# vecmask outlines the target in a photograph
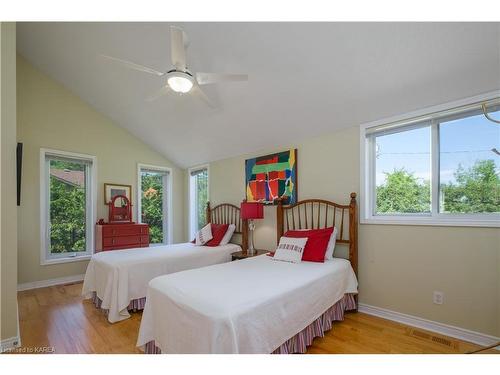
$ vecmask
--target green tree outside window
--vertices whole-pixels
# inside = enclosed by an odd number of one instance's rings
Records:
[[[141,201],[141,221],[148,224],[150,229],[150,243],[154,244],[163,243],[164,239],[163,222],[164,218],[163,207],[163,174],[156,172],[143,172],[141,174],[141,190],[142,194]]]
[[[50,253],[78,252],[86,250],[86,203],[85,180],[85,164],[67,162],[58,160],[50,160]]]
[[[500,213],[500,177],[496,169],[494,160],[477,160],[474,165],[466,169],[460,165],[454,173],[455,181],[441,184],[440,190],[441,212],[448,213]],[[430,211],[430,181],[418,179],[414,174],[403,169],[399,169],[385,174],[387,178],[383,184],[376,187],[377,201],[376,213],[424,213]]]

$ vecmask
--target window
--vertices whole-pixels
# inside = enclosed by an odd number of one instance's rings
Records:
[[[189,192],[190,212],[189,210],[190,218],[190,238],[193,238],[198,230],[206,224],[206,205],[208,201],[208,187],[209,177],[208,166],[189,169]]]
[[[482,112],[479,102],[439,110],[395,122],[379,122],[363,126],[361,134],[362,187],[365,193],[361,209],[361,223],[419,224],[500,226],[500,125],[486,119]],[[500,97],[488,100],[488,111],[491,117],[500,117]]]
[[[94,247],[94,215],[95,197],[94,174],[95,158],[91,156],[42,149],[40,169],[41,181],[41,264],[47,264],[86,259],[91,255]]]
[[[439,211],[443,213],[465,214],[488,213],[500,213],[500,157],[497,153],[500,149],[500,125],[487,120],[484,115],[480,114],[439,123],[439,160],[440,164],[439,173]],[[498,117],[500,110],[492,113]]]
[[[430,149],[430,125],[424,125],[415,129],[404,130],[395,133],[375,135],[375,191],[376,202],[375,207],[375,214],[379,215],[396,214],[414,214],[431,212],[431,201],[430,180],[431,176]]]
[[[138,175],[139,179],[138,184],[138,222],[149,224],[150,232],[150,244],[166,244],[171,243],[171,225],[170,204],[171,180],[170,182],[171,171],[169,168],[139,164],[138,167]]]

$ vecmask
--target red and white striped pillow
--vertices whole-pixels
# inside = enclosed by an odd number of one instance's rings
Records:
[[[206,225],[197,232],[195,238],[195,245],[199,246],[203,246],[204,245],[213,238],[211,227],[211,223],[209,223]]]
[[[309,238],[292,238],[282,236],[280,240],[279,244],[276,250],[272,259],[274,260],[295,263],[300,263],[302,259],[303,252],[308,239]]]

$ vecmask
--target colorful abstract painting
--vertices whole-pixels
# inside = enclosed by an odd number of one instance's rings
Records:
[[[294,204],[297,200],[297,149],[290,150],[269,155],[245,160],[246,176],[246,197],[248,202],[261,202],[265,204],[273,204],[277,198],[282,198],[284,204]]]

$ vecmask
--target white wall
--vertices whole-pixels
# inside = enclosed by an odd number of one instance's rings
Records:
[[[500,337],[500,232],[499,228],[435,227],[390,225],[359,225],[359,264],[360,302]],[[242,156],[210,163],[210,200],[215,204],[225,201],[237,204],[245,197],[244,161],[248,158],[294,147],[298,147],[298,199],[321,198],[338,202],[349,203],[349,192],[359,192],[359,130],[357,126],[317,138],[304,141],[296,145],[286,145],[251,155]],[[256,221],[255,243],[257,248],[273,249],[276,244],[275,207],[265,207],[265,220]],[[445,292],[444,305],[432,304],[432,294],[435,289]]]

